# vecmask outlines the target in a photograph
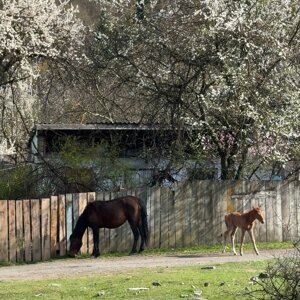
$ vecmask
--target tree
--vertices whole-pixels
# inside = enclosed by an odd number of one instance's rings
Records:
[[[42,73],[45,75],[49,70],[49,65],[56,63],[62,69],[71,62],[76,63],[83,58],[79,50],[84,41],[84,27],[81,22],[76,16],[77,10],[70,6],[68,0],[60,1],[58,5],[55,0],[0,0],[0,105],[1,115],[0,124],[1,128],[0,141],[3,150],[5,144],[10,151],[13,145],[17,152],[23,147],[30,127],[37,118],[38,114],[36,107],[37,103],[37,96],[36,83],[38,78]]]
[[[100,88],[101,94],[109,95],[109,102],[119,103],[119,108],[125,102],[135,117],[157,123],[169,124],[177,129],[198,129],[198,138],[192,146],[200,153],[209,153],[212,158],[221,160],[221,179],[231,179],[250,178],[256,170],[266,163],[270,164],[279,161],[281,165],[297,157],[299,150],[300,107],[299,100],[299,6],[297,1],[230,1],[224,0],[188,1],[151,1],[143,6],[143,18],[136,18],[136,5],[130,1],[104,1],[100,2],[103,9],[93,59],[101,80],[105,78]]]

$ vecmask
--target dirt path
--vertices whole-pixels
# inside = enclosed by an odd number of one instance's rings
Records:
[[[259,256],[255,255],[252,251],[244,254],[244,256],[234,256],[228,253],[224,254],[208,254],[180,255],[173,254],[167,255],[145,256],[132,256],[112,258],[84,259],[69,259],[59,260],[34,264],[5,267],[0,267],[0,281],[26,280],[31,279],[54,279],[64,277],[75,277],[102,274],[109,274],[125,272],[129,272],[139,268],[171,267],[178,266],[185,266],[210,265],[227,262],[255,261],[264,260],[280,256],[286,254],[288,250],[266,250],[260,252]]]

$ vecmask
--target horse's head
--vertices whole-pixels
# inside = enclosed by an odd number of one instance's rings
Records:
[[[253,207],[253,211],[254,211],[256,215],[256,219],[260,221],[259,222],[263,224],[265,223],[264,216],[264,215],[262,211],[261,206],[257,206],[259,207]]]
[[[71,234],[70,239],[70,245],[69,252],[69,256],[74,257],[79,251],[82,245],[82,239],[74,236],[75,235]]]

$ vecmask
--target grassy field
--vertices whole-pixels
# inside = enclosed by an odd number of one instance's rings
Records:
[[[9,282],[0,282],[0,299],[100,299],[159,299],[163,300],[168,299],[200,299],[200,297],[207,299],[246,299],[243,293],[252,286],[250,278],[262,272],[266,266],[266,262],[248,262],[246,263],[228,263],[215,265],[215,269],[203,269],[199,266],[191,267],[146,269],[137,271],[131,271],[126,273],[101,276],[95,276],[80,278],[49,280],[44,280]],[[129,290],[132,288],[146,288],[141,290]]]
[[[253,282],[249,279],[253,276],[257,275],[265,270],[267,262],[261,262],[233,263],[227,263],[215,265],[215,269],[201,269],[202,266],[147,269],[117,274],[69,278],[62,278],[54,280],[46,280],[6,281],[0,282],[0,299],[119,299],[202,299],[219,299],[223,300],[238,299],[247,299],[244,292],[253,287]],[[194,253],[220,253],[220,245],[213,246],[204,246],[179,249],[147,249],[143,255],[158,255],[168,253],[193,254]],[[260,250],[264,249],[287,248],[291,247],[291,243],[261,243],[257,245]],[[112,253],[108,254],[102,254],[102,258],[106,257],[127,255],[127,253]],[[252,250],[252,245],[246,244],[245,249]],[[133,288],[146,288],[139,290],[129,290]],[[1,265],[7,265],[7,262]]]

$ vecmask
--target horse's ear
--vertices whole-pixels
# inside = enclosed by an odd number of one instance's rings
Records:
[[[262,206],[263,205],[259,205],[255,206],[253,204],[252,209],[258,211],[256,210],[261,210]]]

